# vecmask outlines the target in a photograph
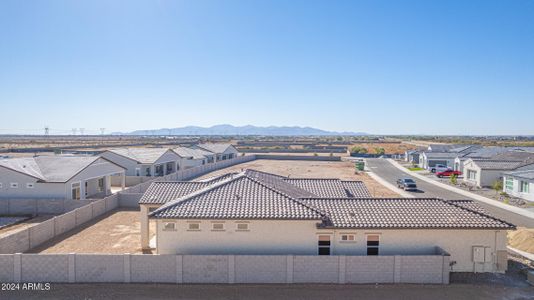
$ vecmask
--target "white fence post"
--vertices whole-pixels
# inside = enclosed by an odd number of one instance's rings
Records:
[[[286,258],[286,283],[293,283],[294,271],[294,256],[292,255],[288,255]]]
[[[21,276],[22,268],[21,264],[22,264],[21,260],[22,258],[22,254],[20,253],[15,253],[13,257],[13,269],[14,273],[13,274],[14,282],[18,283],[21,282]]]
[[[401,271],[402,257],[398,255],[395,255],[394,258],[394,283],[400,283],[401,281]]]
[[[68,281],[69,283],[73,283],[76,282],[76,274],[75,270],[76,270],[75,262],[76,254],[74,253],[69,253],[68,256]]]
[[[338,263],[339,263],[338,267],[339,273],[339,284],[345,284],[346,282],[346,257],[344,256],[339,256],[338,259]]]
[[[176,283],[183,283],[183,256],[181,255],[176,255]]]
[[[229,255],[228,258],[228,283],[231,284],[235,283],[235,256],[233,255]]]
[[[130,283],[131,281],[131,256],[129,253],[125,253],[123,257],[124,273],[124,282],[126,283]]]

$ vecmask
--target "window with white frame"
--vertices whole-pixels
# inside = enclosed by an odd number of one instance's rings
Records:
[[[525,181],[521,181],[520,184],[520,192],[525,193],[529,193],[529,182]]]
[[[506,177],[505,184],[505,190],[510,192],[513,191],[514,181],[514,179],[510,177]]]
[[[176,223],[174,222],[165,222],[163,225],[163,231],[175,231],[176,229]]]
[[[239,231],[248,231],[249,229],[249,224],[247,223],[237,223],[237,225],[236,230]]]
[[[467,175],[468,179],[471,180],[476,180],[477,172],[473,170],[468,170]]]
[[[356,240],[355,235],[356,234],[341,234],[340,237],[340,241],[343,242],[354,242]]]
[[[200,223],[189,223],[188,226],[188,230],[190,230],[199,231],[200,229]]]
[[[215,231],[223,231],[224,229],[224,223],[212,223],[212,230]]]
[[[26,183],[26,188],[31,189],[35,188],[34,187],[34,183]]]
[[[18,183],[10,183],[10,188],[18,188]]]

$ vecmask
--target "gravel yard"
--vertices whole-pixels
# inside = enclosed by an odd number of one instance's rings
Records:
[[[201,177],[206,178],[230,172],[239,172],[243,169],[255,169],[261,171],[272,173],[284,176],[312,178],[338,178],[344,180],[358,180],[364,182],[373,196],[378,197],[399,197],[398,194],[386,188],[363,172],[355,173],[354,163],[346,161],[335,162],[319,161],[274,160],[257,160],[240,164],[224,169],[212,172]]]
[[[45,244],[33,249],[28,252],[33,253],[107,253],[111,254],[134,253],[142,253],[140,243],[140,233],[139,210],[128,210],[122,209],[112,211],[73,230],[55,238]],[[150,237],[154,236],[155,226],[151,221],[151,233]]]

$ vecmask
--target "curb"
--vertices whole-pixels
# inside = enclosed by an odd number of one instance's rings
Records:
[[[388,182],[382,178],[371,171],[366,167],[365,168],[367,172],[366,172],[369,176],[382,185],[392,191],[399,194],[400,195],[405,198],[415,198],[415,196],[409,193],[408,193],[392,184]]]
[[[404,172],[427,182],[448,190],[479,201],[516,214],[533,219],[534,219],[534,212],[530,212],[520,208],[501,203],[495,200],[466,191],[444,184],[428,178],[422,175],[409,171],[403,167],[395,161],[391,159],[387,159],[392,165]]]

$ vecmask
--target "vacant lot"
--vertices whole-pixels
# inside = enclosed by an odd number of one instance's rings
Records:
[[[132,253],[142,253],[140,242],[140,231],[139,210],[126,210],[125,209],[112,211],[65,234],[57,237],[50,241],[30,251],[32,253],[108,253],[113,254]],[[155,228],[151,221],[151,238],[154,236]]]
[[[372,154],[376,153],[375,149],[378,148],[384,148],[386,154],[404,154],[404,152],[408,150],[412,150],[416,148],[416,146],[414,145],[403,143],[356,143],[349,146],[349,149],[352,149],[354,147],[366,148],[368,153]]]
[[[391,191],[380,184],[363,172],[355,173],[354,163],[345,161],[337,162],[313,161],[271,160],[257,160],[237,165],[224,169],[212,172],[202,177],[205,178],[230,172],[239,172],[244,169],[255,169],[261,171],[272,173],[284,176],[314,178],[338,178],[344,180],[358,180],[364,182],[373,196],[378,197],[400,197],[397,193]]]

